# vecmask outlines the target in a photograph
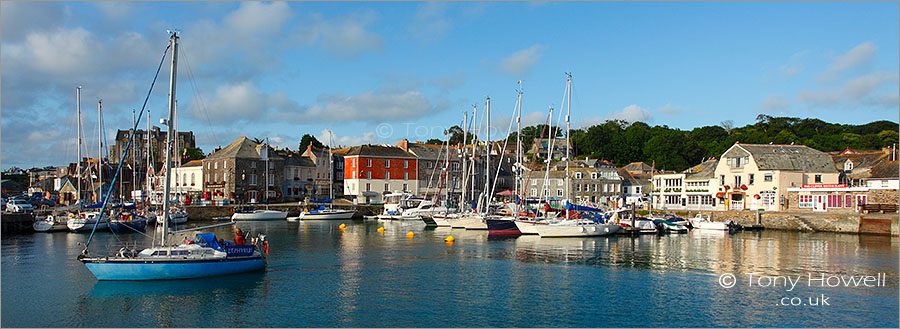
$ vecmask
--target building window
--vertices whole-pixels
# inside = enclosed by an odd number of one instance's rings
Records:
[[[384,176],[386,180],[390,179],[390,172],[386,171],[384,172]]]
[[[754,183],[754,174],[749,174],[748,177],[748,183],[749,185],[753,185]]]
[[[384,191],[389,191],[390,189],[389,187],[389,183],[385,183],[384,186]]]
[[[352,167],[356,168],[357,164],[357,160],[358,159],[354,158],[352,160]]]
[[[813,195],[803,194],[798,196],[799,202],[799,208],[813,208]]]
[[[371,191],[371,185],[370,183],[366,183],[366,189],[367,193],[369,191]]]
[[[741,186],[741,182],[742,180],[740,175],[735,175],[737,176],[734,176],[735,181],[734,179],[735,184],[734,186],[735,188],[739,188]]]
[[[408,160],[403,160],[403,167],[404,169],[408,168]]]
[[[226,169],[227,169],[227,161],[223,161],[223,168]]]
[[[582,173],[580,172],[576,172],[574,176],[575,176],[575,179],[582,179]]]
[[[762,202],[763,207],[769,207],[774,205],[775,203],[775,192],[773,191],[760,191],[760,194]]]
[[[575,184],[575,188],[576,192],[581,192],[581,184]]]
[[[452,168],[454,172],[458,172],[460,168],[460,166],[458,162],[453,162],[452,164]]]
[[[597,179],[597,175],[598,176],[596,172],[592,172],[591,175],[591,179]]]
[[[256,174],[252,174],[248,175],[248,184],[251,185],[255,186],[257,184],[256,181]]]
[[[402,184],[402,189],[404,192],[408,190],[408,184]]]
[[[385,160],[385,168],[390,168],[390,160]]]
[[[408,172],[404,172],[403,174],[403,178],[404,180],[408,180],[409,179],[408,176],[409,173]],[[404,189],[405,191],[405,188]]]
[[[218,182],[218,173],[214,173],[214,182]]]
[[[562,179],[557,179],[557,185],[560,186],[564,185],[564,180]]]
[[[357,178],[357,173],[358,172],[354,171],[352,173],[352,178],[355,179]]]
[[[218,162],[215,162],[214,165],[214,169],[218,169]]]
[[[852,161],[848,160],[847,160],[844,165],[844,170],[846,171],[850,171],[853,169],[854,165]]]
[[[372,159],[367,159],[367,167],[372,167]]]
[[[191,178],[190,182],[192,186],[195,184],[195,173],[193,173],[191,174]]]
[[[251,161],[250,165],[251,169],[255,169],[256,167],[256,163],[255,161]]]
[[[366,171],[366,179],[371,179],[371,171]]]
[[[724,186],[725,184],[725,175],[720,175],[720,184],[718,185]]]
[[[533,187],[530,191],[530,195],[533,197],[536,197],[537,195],[536,189],[534,188]]]
[[[596,192],[598,191],[598,184],[593,184],[593,191]]]
[[[773,180],[773,175],[770,173],[764,175],[764,181],[767,182],[772,182]]]
[[[558,192],[556,193],[558,197],[564,196],[563,195],[563,191],[564,190],[560,189],[555,190]]]
[[[425,161],[426,165],[427,168],[429,169],[433,168],[433,163],[430,161]]]
[[[817,174],[817,175],[814,176],[814,182],[817,183],[821,183],[822,181],[822,175]]]

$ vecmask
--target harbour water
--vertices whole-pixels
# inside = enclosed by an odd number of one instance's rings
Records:
[[[759,326],[898,327],[898,240],[891,237],[773,231],[726,233],[696,231],[683,235],[546,239],[535,236],[501,239],[488,238],[487,232],[441,228],[432,230],[417,222],[335,221],[309,221],[301,222],[240,222],[238,228],[267,234],[270,247],[266,272],[192,280],[153,282],[98,282],[76,258],[89,235],[70,233],[11,235],[2,237],[2,327],[634,327],[755,327]],[[121,242],[150,242],[146,236],[98,233],[91,247],[96,253]],[[829,286],[831,277],[847,278],[883,274],[877,282],[867,281],[868,286]],[[826,278],[824,286],[811,279]],[[452,234],[454,243],[443,241]],[[798,299],[805,305],[790,305]],[[218,228],[221,235],[229,228]]]

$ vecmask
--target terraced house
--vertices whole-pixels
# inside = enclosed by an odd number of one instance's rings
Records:
[[[675,210],[715,210],[717,205],[716,195],[720,193],[718,181],[715,176],[715,171],[719,160],[710,159],[679,173],[664,173],[653,176],[653,193],[652,200],[654,209]]]
[[[404,191],[417,194],[419,187],[417,159],[415,155],[399,147],[383,145],[368,145],[353,146],[344,157],[344,195],[355,202],[362,203],[383,202],[383,195],[388,193]]]
[[[232,200],[238,203],[272,201],[282,200],[282,195],[285,173],[284,167],[285,161],[284,157],[277,156],[271,148],[250,140],[245,137],[241,138],[224,148],[217,150],[202,160],[204,199],[217,201],[224,200]]]
[[[717,210],[754,210],[759,209],[776,211],[788,209],[789,201],[786,196],[787,188],[799,188],[806,184],[837,184],[839,175],[835,168],[831,155],[803,145],[755,144],[734,143],[722,156],[716,166],[715,175],[718,179],[718,186],[716,196],[718,200]]]

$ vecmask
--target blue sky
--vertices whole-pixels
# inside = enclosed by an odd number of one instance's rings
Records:
[[[2,2],[2,24],[0,68],[2,82],[2,168],[59,165],[74,161],[74,86],[82,85],[82,105],[88,145],[96,145],[97,98],[103,98],[105,134],[111,142],[116,128],[127,129],[131,121],[131,109],[140,107],[167,40],[166,28],[182,31],[178,89],[180,130],[194,130],[198,145],[207,153],[242,136],[269,137],[275,146],[296,148],[303,133],[325,139],[325,129],[334,130],[337,144],[396,143],[399,139],[422,140],[441,137],[442,129],[461,122],[464,113],[477,105],[482,112],[486,97],[491,97],[493,139],[504,136],[516,101],[516,81],[523,80],[523,124],[543,123],[548,107],[560,108],[565,86],[565,72],[573,73],[572,124],[577,128],[614,118],[687,129],[733,120],[737,127],[754,122],[758,114],[818,118],[830,122],[859,124],[879,120],[898,121],[898,2],[884,2],[436,2]],[[166,66],[148,104],[154,124],[165,114],[168,74]]]

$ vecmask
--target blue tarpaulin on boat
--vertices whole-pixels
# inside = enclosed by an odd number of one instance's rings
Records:
[[[219,251],[224,251],[223,245],[222,247],[216,238],[214,233],[206,233],[202,234],[197,234],[196,236],[200,241],[199,245],[212,248]]]
[[[90,209],[101,208],[103,204],[104,203],[100,202],[98,203],[86,206],[84,208]]]
[[[331,203],[332,201],[332,199],[325,199],[323,200],[314,200],[310,202],[312,203]]]
[[[584,206],[582,206],[566,202],[566,209],[571,210],[581,211],[596,212],[603,212],[603,210],[596,208]]]

